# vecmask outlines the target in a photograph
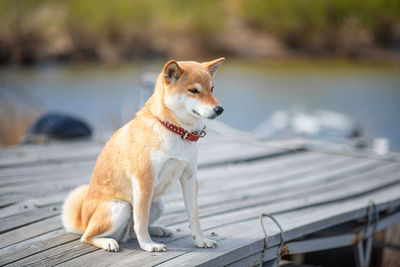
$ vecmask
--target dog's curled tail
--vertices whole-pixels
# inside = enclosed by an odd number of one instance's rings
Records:
[[[64,227],[66,231],[72,233],[81,234],[86,230],[83,229],[81,216],[82,206],[84,199],[86,198],[89,187],[89,185],[83,185],[76,188],[70,192],[65,201],[62,208],[62,220]]]

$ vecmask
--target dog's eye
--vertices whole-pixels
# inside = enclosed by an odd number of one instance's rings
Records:
[[[195,94],[198,94],[199,92],[197,89],[193,88],[194,89],[189,89],[188,91]]]
[[[215,91],[214,90],[214,86],[211,87],[211,92]]]

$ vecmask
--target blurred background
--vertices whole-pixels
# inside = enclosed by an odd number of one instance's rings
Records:
[[[225,109],[220,121],[241,130],[249,131],[266,138],[306,137],[334,140],[355,136],[387,138],[392,150],[400,151],[400,1],[396,0],[224,0],[218,1],[150,0],[144,1],[130,0],[97,1],[93,0],[1,0],[0,5],[0,146],[18,144],[31,124],[40,116],[49,112],[57,112],[79,118],[91,127],[95,136],[106,136],[133,117],[143,97],[143,76],[147,73],[159,73],[168,59],[205,61],[224,56],[227,60],[217,74],[215,94]]]

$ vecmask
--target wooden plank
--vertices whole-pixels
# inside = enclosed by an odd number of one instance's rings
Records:
[[[83,168],[83,169],[90,168],[95,165],[95,159],[90,159],[86,160],[67,162],[61,162],[57,164],[53,164],[53,163],[37,165],[30,166],[26,166],[22,165],[17,167],[12,167],[4,168],[0,169],[0,180],[6,180],[13,177],[29,178],[32,175],[36,177],[39,177],[44,174],[56,172],[62,170],[78,169]]]
[[[21,198],[22,197],[15,195],[11,194],[8,194],[0,196],[0,209],[2,209],[13,204],[17,203]]]
[[[268,204],[272,206],[275,213],[281,209],[283,211],[287,208],[300,208],[305,205],[312,204],[308,197],[310,192],[302,193],[303,198],[293,200],[290,195],[282,199],[278,198],[273,192],[287,191],[275,186],[271,184],[270,189],[264,194],[255,198],[249,198],[234,202],[235,201],[222,203],[218,205],[210,205],[200,206],[199,211],[199,216],[209,216],[215,214],[225,213],[230,211]],[[305,177],[308,179],[314,178],[323,179],[334,179],[344,175],[351,175],[363,170],[359,166],[368,166],[364,161],[361,165],[353,165],[347,168],[332,171],[316,175],[316,177]],[[183,217],[179,214],[173,214],[162,217],[166,222],[173,223],[181,222]],[[339,192],[343,197],[350,196],[356,192],[361,193],[360,188],[349,188],[347,191],[339,188],[333,192],[341,191]],[[329,202],[337,196],[328,191],[318,192],[313,192],[318,196],[322,194]],[[292,180],[288,182],[292,187],[297,188],[297,180]],[[293,192],[293,196],[296,196],[296,190],[291,190],[288,187],[289,192]],[[400,178],[396,176],[392,180],[400,182]],[[281,205],[282,201],[289,204],[287,205]],[[313,188],[310,184],[309,191]],[[384,183],[383,181],[377,181],[378,185],[380,182]],[[319,201],[324,201],[322,197]],[[277,198],[276,202],[272,201]],[[371,164],[371,161],[366,163]],[[371,189],[371,185],[366,185],[370,187]]]
[[[258,160],[260,159],[278,156],[292,154],[297,150],[274,149],[260,146],[258,147],[253,145],[239,144],[234,144],[225,144],[222,146],[210,150],[200,149],[199,152],[199,167],[203,168],[208,167],[220,165],[246,161]],[[298,153],[301,153],[299,149]]]
[[[6,217],[0,219],[0,234],[9,231],[29,224],[35,222],[42,220],[46,218],[52,217],[56,216],[60,214],[60,206],[52,206],[54,207],[44,208],[28,211]]]
[[[80,146],[75,146],[75,149],[71,149],[67,144],[49,146],[46,150],[39,146],[35,149],[28,150],[22,148],[4,149],[0,149],[0,169],[9,167],[28,166],[46,164],[58,164],[64,162],[70,162],[84,160],[95,159],[102,149],[101,145],[94,144],[89,142]],[[253,160],[268,156],[274,156],[292,153],[298,148],[290,149],[271,148],[263,146],[257,146],[249,144],[232,142],[228,142],[221,146],[217,147],[208,145],[200,149],[200,153],[199,166],[205,166],[223,164],[227,164],[233,162],[239,162],[245,160]],[[39,151],[42,153],[37,153]]]
[[[146,254],[147,257],[157,257],[160,253],[153,253],[145,252],[139,247],[138,243],[135,239],[124,243],[120,243],[120,251],[117,253],[108,253],[101,249],[97,250],[91,252],[74,259],[68,259],[65,263],[59,264],[62,266],[79,266],[83,265],[98,266],[107,266],[111,264],[129,254],[131,256],[135,254],[142,253]],[[159,238],[153,237],[154,242],[158,242],[169,243],[176,240],[180,240],[186,237],[190,233],[186,230],[184,235],[183,232],[176,233],[173,237]],[[64,247],[65,250],[68,250],[68,243]],[[193,247],[192,242],[189,247]],[[84,261],[86,257],[89,261]],[[79,261],[74,261],[76,259]]]
[[[53,152],[48,153],[43,155],[39,155],[23,154],[16,158],[8,157],[4,157],[0,162],[0,169],[3,168],[14,167],[18,166],[39,165],[45,163],[53,163],[67,162],[78,161],[82,160],[95,159],[99,153],[101,149],[97,147],[93,148],[89,147],[78,151],[67,151],[61,150]]]
[[[81,179],[82,180],[90,181],[92,170],[72,170],[67,173],[61,172],[52,174],[48,177],[42,177],[44,178],[28,182],[17,183],[13,183],[0,187],[0,195],[9,192],[25,192],[37,194],[39,192],[47,192],[42,189],[49,187],[54,184],[69,184],[73,181],[77,181],[71,184],[79,183]],[[32,191],[32,187],[36,187],[41,189],[38,191]]]
[[[199,168],[199,175],[202,181],[210,180],[213,181],[217,178],[224,176],[229,173],[231,177],[241,177],[248,174],[248,172],[261,173],[268,171],[287,169],[287,166],[298,166],[302,164],[307,164],[312,162],[319,161],[327,159],[339,158],[341,157],[308,152],[302,152],[280,157],[271,158],[255,161],[249,162],[233,163],[228,165],[222,166],[217,166],[205,168]]]
[[[372,188],[373,190],[370,192],[374,193],[377,191],[382,191],[378,188],[384,188],[384,190],[386,190],[388,186],[392,185],[396,186],[398,183],[399,177],[395,174],[391,174],[382,178],[382,180],[373,179],[374,177],[370,175],[368,179],[367,178],[368,182],[366,186],[359,189],[358,193],[356,192],[358,191],[352,191],[352,193],[347,197],[343,197],[346,201],[354,197],[354,193],[356,197],[360,197],[356,194],[360,194],[362,196]],[[214,214],[209,214],[202,219],[202,225],[204,220],[219,218],[216,220],[218,220],[220,224],[215,226],[216,227],[220,227],[225,222],[236,224],[235,223],[234,217],[230,217],[233,213],[238,212],[237,216],[239,216],[239,217],[235,217],[237,222],[237,218],[243,218],[241,216],[247,212],[247,207],[246,209],[235,211],[230,212],[225,214],[220,214],[212,215]],[[76,252],[69,254],[68,253],[68,257],[65,257],[58,252],[62,250],[63,249],[67,249],[71,245],[66,245],[62,244],[58,249],[50,247],[46,247],[42,250],[37,251],[34,253],[38,252],[38,256],[43,253],[40,251],[46,251],[46,254],[49,249],[47,248],[55,249],[57,250],[55,250],[56,255],[58,255],[55,259],[51,258],[50,253],[47,257],[50,258],[52,262],[60,262],[71,259],[70,258],[70,257],[74,257],[77,255],[81,255],[81,252],[76,251]],[[311,203],[305,203],[308,204],[301,207],[306,207],[314,205],[329,205],[329,200],[327,203],[325,197],[321,198],[322,194],[318,195],[317,193],[317,197],[318,198],[312,199]],[[249,206],[249,209],[253,210],[253,211],[258,209],[256,208],[260,208],[263,207],[268,209],[269,211],[269,203],[268,205],[260,204],[261,206],[259,207]],[[338,178],[355,179],[361,179],[360,176],[355,176],[355,174],[352,174],[347,177],[340,177]],[[245,188],[245,194],[243,195],[249,195],[251,188]],[[329,184],[339,188],[340,183],[331,183]],[[312,179],[310,180],[315,179],[315,181],[321,181],[316,176],[309,178]],[[96,253],[97,255],[98,251],[89,254],[85,254],[83,257],[88,257],[86,256]],[[182,251],[178,253],[178,256],[182,254],[183,253],[189,253],[186,251]],[[251,195],[251,192],[250,194],[251,198],[253,198],[257,196],[257,194]],[[36,262],[40,263],[39,262],[43,263],[38,257]],[[322,186],[317,189],[319,189],[327,188]],[[211,181],[208,185],[208,187],[212,185]],[[182,222],[182,223],[178,225],[183,225],[186,223]],[[200,255],[199,258],[204,257],[204,255]],[[280,184],[278,183],[274,184],[273,183],[274,186]],[[189,242],[191,237],[187,237]],[[92,251],[87,251],[84,253],[88,253]],[[326,202],[318,202],[318,201],[322,201],[322,200]],[[304,194],[305,192],[306,191],[301,192]],[[366,164],[370,167],[371,165]],[[228,180],[227,176],[225,179]],[[293,176],[291,179],[295,178]],[[381,163],[377,165],[382,166],[384,165],[378,165]],[[55,251],[50,251],[51,252],[48,253],[53,252]],[[217,257],[221,257],[219,256],[214,256]],[[250,203],[252,202],[248,202],[248,204]],[[283,204],[287,204],[289,203],[285,203]],[[175,243],[173,244],[177,244],[179,243]],[[309,176],[310,174],[306,175]],[[261,192],[260,190],[259,195]],[[295,173],[292,174],[295,175]],[[238,180],[240,180],[239,177]],[[274,205],[271,206],[274,207]],[[27,257],[28,258],[32,256]],[[260,180],[261,182],[261,177]],[[3,236],[2,234],[1,237]],[[176,254],[175,257],[177,256]],[[117,258],[119,257],[118,255]]]
[[[280,196],[290,190],[290,193],[296,193],[301,189],[305,187],[314,186],[323,184],[327,185],[327,182],[332,182],[332,180],[324,181],[324,179],[328,179],[329,172],[328,167],[332,169],[334,167],[339,165],[335,164],[331,165],[320,165],[311,173],[313,174],[299,172],[296,176],[296,180],[294,181],[294,177],[282,176],[278,179],[271,179],[270,174],[258,183],[251,187],[247,185],[237,186],[226,188],[220,186],[221,190],[204,190],[200,182],[200,187],[199,203],[206,205],[205,201],[212,203],[231,202],[236,200],[241,201],[249,198],[260,197],[267,194],[277,194]],[[369,168],[380,168],[387,165],[375,164],[370,164],[363,168],[359,168],[360,172],[365,172],[369,170]],[[169,205],[173,206],[171,210],[175,210],[179,209],[179,204],[178,207],[176,201],[171,201]],[[337,179],[345,179],[348,177],[341,176]],[[340,164],[345,162],[334,162]],[[252,184],[254,181],[252,176],[252,178]]]
[[[83,174],[77,173],[76,174],[64,179],[58,180],[60,179],[55,179],[46,183],[40,184],[39,183],[38,190],[32,190],[33,185],[26,185],[12,186],[5,188],[0,188],[0,196],[6,194],[22,194],[26,196],[25,198],[36,196],[37,197],[52,193],[59,191],[66,191],[71,190],[75,187],[81,184],[88,184],[90,180],[90,173]]]
[[[38,222],[31,223],[27,225],[14,230],[9,231],[0,235],[0,249],[23,241],[32,238],[54,231],[62,228],[62,225],[60,216],[54,216],[56,217],[51,217]]]
[[[258,252],[239,260],[234,262],[226,266],[233,267],[254,266],[258,266],[263,263],[262,262],[261,258],[262,259],[263,254],[262,252]]]
[[[89,176],[90,169],[89,173],[75,174],[75,177],[78,177],[79,181],[72,179],[62,179],[62,177],[52,177],[47,174],[47,176],[39,175],[41,181],[38,181],[46,184],[40,186],[40,190],[31,191],[31,184],[25,180],[19,181],[14,181],[19,179],[13,179],[13,176],[8,179],[13,181],[11,182],[4,181],[4,179],[0,182],[4,186],[0,190],[0,194],[6,194],[13,193],[16,199],[22,201],[27,195],[28,197],[37,196],[39,192],[41,195],[50,193],[53,189],[68,191],[78,185],[84,183],[81,182],[79,177],[80,175]],[[7,205],[14,203],[16,201],[4,203]],[[61,172],[67,177],[69,176],[66,172]],[[55,179],[60,179],[64,181],[59,182]],[[58,171],[57,175],[60,176],[60,172]],[[34,183],[38,182],[36,179]],[[7,185],[11,187],[6,188]],[[15,184],[21,185],[19,186]],[[15,196],[19,196],[18,198]]]
[[[210,254],[217,255],[223,252],[229,248],[225,244],[224,240],[229,239],[230,248],[232,245],[240,247],[246,244],[248,240],[257,241],[259,246],[254,246],[252,250],[256,251],[263,246],[263,240],[260,240],[261,234],[259,227],[253,227],[257,226],[254,220],[249,220],[251,221],[240,222],[222,227],[218,229],[218,236],[213,237],[220,245],[215,249],[203,249],[195,248],[189,235],[181,239],[169,243],[170,251],[168,251],[163,255],[155,257],[148,257],[147,253],[136,253],[133,255],[127,255],[114,263],[110,266],[127,266],[131,265],[135,262],[143,266],[167,265],[168,266],[183,266],[178,259],[187,255],[192,259],[191,263],[185,261],[186,265],[195,266],[197,262],[197,258],[203,256],[203,254],[212,255]],[[237,250],[236,257],[241,257],[248,252],[244,250]],[[236,231],[235,238],[228,238],[231,236],[233,231]],[[204,233],[210,236],[210,229]],[[246,229],[246,231],[237,231],[240,229]],[[222,266],[220,265],[212,265],[215,266]]]
[[[288,213],[275,216],[284,230],[286,241],[299,237],[311,232],[315,232],[324,228],[342,223],[346,220],[351,220],[359,217],[366,216],[367,212],[365,203],[368,203],[368,196],[360,199],[353,199],[351,205],[340,206],[340,203],[333,203],[327,206],[314,208],[300,212],[295,210],[292,214]],[[187,253],[166,262],[159,266],[180,266],[184,265],[199,266],[217,266],[226,265],[255,253],[263,249],[263,245],[256,242],[263,241],[261,236],[258,241],[249,239],[241,244],[237,245],[228,238],[221,241],[218,249],[210,253],[201,253],[199,250],[194,253]],[[391,205],[384,202],[391,202],[388,199],[380,201],[386,197],[380,193],[373,196],[377,203],[383,203],[379,209],[384,209]],[[277,237],[276,231],[270,230],[267,225],[267,230],[268,236]],[[251,227],[249,224],[244,232],[248,232],[251,238]],[[269,242],[270,246],[276,245],[276,239]],[[223,246],[225,251],[219,252],[218,250]],[[238,252],[244,253],[239,257],[236,256]],[[342,216],[338,216],[338,209],[340,209]],[[276,228],[272,222],[269,222],[271,227]],[[239,232],[240,228],[235,231],[235,237]],[[400,204],[397,199],[395,206]],[[298,221],[302,221],[301,226],[299,226]],[[400,186],[397,186],[396,190],[400,190]],[[129,258],[129,261],[133,263],[133,259]],[[253,228],[258,226],[254,223]],[[265,219],[265,224],[268,225],[268,223]],[[129,262],[121,262],[127,264]],[[245,250],[248,255],[245,255]]]
[[[150,266],[159,262],[164,263],[160,265],[170,266],[195,265],[206,264],[209,266],[221,266],[235,261],[239,258],[250,255],[256,251],[261,251],[263,248],[263,236],[256,217],[254,219],[244,222],[245,226],[235,227],[229,230],[230,226],[225,224],[219,228],[215,229],[219,236],[224,236],[226,233],[229,238],[225,238],[219,241],[219,245],[217,249],[213,250],[207,250],[197,249],[189,253],[186,250],[181,252],[178,258],[176,254],[172,257],[164,256],[160,262],[160,257],[156,260],[149,262],[149,259],[142,254],[128,255],[117,261],[115,265],[127,265],[144,261],[144,266]],[[318,222],[325,219],[324,225],[328,226],[340,222],[340,218],[335,218],[329,217],[337,215],[337,204],[331,209],[324,207],[313,208],[314,212],[310,213],[309,211],[296,214],[296,220],[293,220],[293,214],[289,213],[278,215],[276,217],[284,229],[288,231],[287,238],[291,239],[311,231],[315,231],[311,222]],[[268,242],[272,246],[277,245],[279,241],[278,228],[271,222],[265,221],[267,228],[267,232],[270,237]],[[364,198],[362,201],[361,211],[358,215],[366,213],[363,207],[368,200]],[[349,217],[355,218],[353,213],[348,213]],[[306,224],[302,224],[303,219],[309,222]],[[319,216],[309,216],[309,214],[315,214]],[[253,240],[252,232],[256,235]],[[172,242],[168,247],[173,247]],[[300,225],[307,225],[304,227],[298,226]],[[231,238],[233,232],[235,237]],[[232,226],[241,224],[241,222]]]
[[[397,193],[400,188],[400,184],[395,186],[366,195],[359,196],[353,199],[349,199],[324,205],[311,207],[301,210],[296,210],[276,215],[276,216],[286,230],[285,224],[293,225],[293,231],[284,235],[290,240],[306,234],[313,232],[341,223],[358,218],[366,214],[366,205],[370,199],[374,199],[377,204],[384,203],[378,206],[381,210],[390,208],[400,204]],[[201,222],[207,234],[214,230],[220,237],[222,230],[227,228],[230,224],[247,220],[254,220],[258,222],[257,215],[268,210],[264,207],[258,207],[205,218]],[[137,254],[137,251],[114,255],[113,262],[129,264],[125,261],[129,260],[131,264],[141,262],[142,257],[150,257],[146,255]],[[82,257],[82,262],[79,257],[71,262],[75,264],[83,263],[82,266],[95,262],[99,266],[109,265],[108,261],[102,265],[99,259],[100,251],[93,255],[89,254]],[[166,242],[171,252],[180,251],[181,255],[188,253],[186,249],[182,250],[182,241],[175,241],[179,243],[170,243]],[[277,227],[271,222],[265,220],[265,224],[269,233],[277,233]],[[157,254],[157,260],[162,263],[166,257],[170,260],[168,252]],[[279,241],[279,236],[275,235],[268,240],[272,247]],[[241,229],[253,229],[258,226],[253,224]],[[236,229],[233,231],[229,229],[229,236],[240,231]],[[304,226],[295,230],[295,225],[297,227]],[[175,227],[182,227],[181,223]],[[191,237],[187,237],[188,244]],[[356,213],[353,209],[359,208]],[[328,218],[325,221],[320,218]],[[389,201],[396,199],[393,203]],[[260,235],[262,232],[258,227]],[[231,258],[232,254],[226,257]],[[283,222],[281,218],[286,218]],[[189,257],[192,261],[194,257]],[[178,256],[174,253],[173,257]],[[220,245],[218,249],[222,246],[220,241]],[[229,240],[226,245],[230,244]]]
[[[40,161],[43,161],[66,158],[71,159],[71,156],[80,157],[90,155],[97,155],[103,147],[105,143],[104,139],[94,141],[63,142],[38,145],[28,145],[5,148],[0,149],[0,166],[15,166],[22,163],[29,164]],[[246,150],[250,148],[261,151],[263,155],[266,151],[270,154],[285,151],[298,149],[301,146],[292,142],[275,140],[272,145],[264,141],[253,144],[248,140],[242,136],[228,136],[212,135],[205,139],[202,139],[199,143],[201,150],[212,152],[213,155],[224,150],[233,151],[239,148]],[[278,144],[280,144],[283,143],[286,148],[280,148]],[[62,155],[60,155],[60,151],[63,151]],[[218,146],[215,144],[221,144]]]
[[[372,193],[373,191],[385,186],[388,187],[398,184],[400,179],[399,174],[395,173],[381,178],[385,178],[383,184],[378,180],[374,179],[368,184],[364,185],[360,185],[357,187],[352,187],[350,191],[345,191],[341,188],[334,189],[330,191],[317,193],[313,195],[308,194],[301,198],[293,198],[270,203],[268,201],[262,205],[252,205],[241,209],[234,207],[228,210],[222,210],[217,212],[209,213],[203,210],[199,212],[202,221],[206,218],[218,215],[224,215],[226,221],[229,221],[230,214],[242,210],[251,210],[258,207],[262,207],[272,214],[276,214],[293,210],[305,208],[310,206],[321,205],[337,200],[338,201],[362,194]],[[186,220],[183,214],[177,214],[175,219],[171,216],[165,216],[161,218],[159,223],[168,225],[183,222]]]
[[[40,185],[40,190],[31,190],[31,183],[25,183],[19,186],[4,187],[0,189],[0,193],[8,193],[12,192],[16,195],[20,195],[19,196],[21,202],[24,198],[46,195],[55,191],[61,191],[64,195],[70,190],[76,186],[85,182],[82,178],[79,178],[84,176],[88,177],[86,183],[88,182],[91,170],[90,172],[80,173],[75,173],[65,172],[65,171],[60,174],[60,172],[54,173],[55,177],[44,177],[39,181],[45,183]],[[32,206],[30,202],[26,200],[16,207],[9,207],[15,210],[20,210],[20,206],[23,205]],[[70,175],[77,178],[75,179],[69,178],[69,174]],[[59,204],[59,201],[54,203],[49,202],[49,204]],[[75,168],[72,172],[76,171]],[[9,210],[7,213],[10,214]]]
[[[47,253],[39,253],[22,259],[14,262],[8,265],[9,266],[53,266],[63,262],[74,257],[77,257],[99,249],[86,243],[83,243],[79,241],[73,241],[68,244],[68,249],[66,250],[63,245],[51,248],[44,251]]]
[[[31,185],[15,186],[13,187],[3,188],[3,192],[8,194],[14,191],[14,194],[19,196],[20,203],[17,204],[2,210],[0,213],[2,217],[19,212],[24,211],[24,209],[31,209],[45,205],[60,204],[61,200],[59,198],[64,196],[73,188],[78,185],[89,182],[89,173],[81,173],[81,172],[70,174],[77,179],[70,179],[67,171],[66,178],[62,178],[65,172],[63,170],[61,176],[59,171],[53,170],[51,171],[56,176],[43,181],[47,181],[45,185],[40,185],[39,190],[31,190]],[[288,160],[284,158],[280,158],[280,160],[269,160],[273,162],[272,166],[268,162],[262,163],[274,170],[275,170],[279,167],[280,169],[285,168],[285,164],[291,164],[291,166],[304,165],[305,161],[306,160],[311,162],[316,159],[319,155],[304,156],[301,154],[293,156],[294,160]],[[43,199],[45,195],[48,198],[49,193],[54,195],[56,191],[58,198],[53,201],[38,200]],[[268,169],[261,169],[253,163],[244,165],[251,167],[253,171],[259,170],[259,172],[268,171]],[[202,175],[202,173],[207,169],[203,169],[199,171],[202,178],[209,178],[215,181],[215,177],[211,175]],[[230,170],[238,168],[227,167],[230,174],[241,173],[245,173],[244,170],[232,172]],[[48,202],[43,205],[37,202]],[[236,177],[235,175],[231,175],[232,179]],[[321,159],[327,158],[324,155]],[[226,172],[225,167],[222,167]],[[218,170],[218,168],[214,168],[213,169]]]
[[[52,182],[54,183],[49,183],[44,186],[44,189],[42,186],[41,188],[38,192],[45,193],[47,196],[48,192],[60,190],[61,190],[65,182],[60,182],[56,180]],[[46,205],[56,204],[60,204],[62,202],[63,198],[68,192],[67,189],[68,190],[79,184],[82,184],[79,182],[74,182],[73,184],[66,188],[67,190],[61,191],[58,192],[60,193],[57,193],[58,198],[54,201],[52,202],[49,200],[47,200],[47,204]],[[24,202],[23,202],[15,207],[13,207],[17,210],[23,210],[18,206],[23,205],[28,205],[28,203],[32,204],[36,207],[40,207],[41,205],[42,204],[38,203],[37,199],[31,199]],[[26,186],[26,190],[30,190],[30,186]],[[67,183],[72,183],[70,182],[75,180],[67,180]],[[58,187],[53,189],[53,188],[52,184],[53,185]],[[44,191],[44,190],[49,187],[50,187],[48,190]],[[203,190],[201,190],[202,194]],[[37,193],[37,191],[33,192]],[[46,202],[46,200],[43,201]],[[182,202],[181,205],[183,205]],[[40,192],[43,191],[45,192]]]
[[[341,186],[346,186],[348,185],[357,186],[357,183],[363,183],[367,176],[360,174],[349,179],[343,180],[322,181],[312,184],[306,181],[303,181],[301,178],[295,183],[279,186],[266,186],[259,188],[259,193],[255,190],[249,191],[244,191],[236,198],[233,192],[231,197],[222,198],[218,201],[212,200],[206,202],[206,195],[201,203],[199,201],[200,213],[201,215],[210,214],[205,208],[211,207],[211,210],[215,210],[216,206],[225,212],[234,209],[241,208],[234,203],[240,202],[241,207],[245,207],[257,205],[257,203],[268,203],[270,204],[279,202],[291,198],[304,199],[310,194],[327,192]],[[184,213],[183,209],[179,210],[173,209],[174,210],[168,209],[170,206],[177,205],[176,201],[175,203],[168,203],[164,220],[169,221],[172,219],[168,216],[175,213]],[[374,170],[374,174],[379,175],[383,175],[392,168],[384,167]],[[179,204],[183,206],[183,202]],[[370,176],[371,172],[367,175]]]
[[[42,196],[37,197],[27,198],[29,196],[23,195],[19,195],[18,199],[20,202],[8,206],[0,209],[0,219],[5,217],[30,210],[35,210],[41,208],[52,206],[61,205],[65,199],[69,191],[61,191],[54,193],[49,193],[42,197]]]
[[[221,196],[227,195],[230,196],[233,194],[243,192],[247,192],[247,190],[255,190],[258,188],[268,186],[269,188],[271,183],[276,184],[291,181],[294,177],[298,177],[297,179],[304,177],[310,174],[326,173],[333,169],[337,170],[338,166],[349,167],[354,168],[355,163],[359,163],[360,161],[337,159],[334,160],[326,160],[321,163],[316,162],[304,163],[299,166],[292,166],[292,168],[287,168],[261,172],[259,173],[254,173],[249,170],[248,174],[244,177],[251,177],[251,179],[247,179],[243,177],[235,177],[228,173],[224,175],[214,179],[214,184],[211,180],[209,183],[203,183],[201,171],[199,174],[199,198],[201,199],[205,195],[207,195],[207,199],[212,199],[217,198],[219,200]],[[179,199],[177,194],[170,194],[164,198],[169,201],[173,201]]]
[[[58,176],[65,177],[69,175],[72,175],[78,172],[91,173],[95,165],[95,161],[91,161],[87,162],[83,162],[86,164],[78,165],[77,162],[66,166],[62,164],[58,165],[53,165],[54,169],[53,170],[49,169],[46,170],[42,168],[39,173],[31,173],[29,172],[22,174],[13,173],[6,176],[0,177],[0,186],[3,187],[20,185],[27,184],[32,184],[42,182],[51,179]]]
[[[3,192],[18,191],[19,186],[24,186],[29,189],[32,183],[49,183],[49,181],[57,182],[56,179],[63,180],[67,177],[82,177],[80,176],[90,177],[92,169],[94,165],[90,166],[84,166],[84,168],[78,168],[75,166],[70,166],[70,169],[64,169],[61,173],[59,169],[55,168],[45,173],[40,173],[36,175],[27,174],[23,176],[24,178],[17,179],[19,177],[11,176],[0,180],[0,186],[2,184]],[[278,165],[276,166],[272,165],[275,169]],[[9,185],[8,189],[4,188]],[[200,172],[204,172],[203,168]],[[243,169],[240,173],[244,173]],[[257,168],[254,168],[255,171]],[[215,176],[212,176],[213,179]]]
[[[79,236],[71,234],[64,233],[64,230],[58,230],[38,237],[24,242],[23,243],[19,243],[1,250],[0,251],[0,266],[4,265],[19,261],[34,254],[71,242],[79,239]]]

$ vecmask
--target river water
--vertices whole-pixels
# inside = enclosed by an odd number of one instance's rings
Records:
[[[393,149],[400,150],[400,70],[399,66],[345,63],[341,62],[278,62],[268,63],[246,62],[228,62],[219,71],[216,78],[215,94],[226,110],[219,120],[234,127],[244,130],[251,131],[267,117],[277,110],[287,110],[295,107],[307,110],[322,109],[343,113],[360,122],[367,130],[369,134],[388,138]],[[135,64],[114,66],[87,65],[83,66],[59,66],[49,65],[26,69],[14,68],[0,68],[0,97],[4,100],[13,101],[17,108],[28,109],[32,108],[41,112],[52,111],[66,112],[83,118],[91,124],[97,133],[109,132],[117,128],[133,116],[139,103],[140,77],[145,72],[159,72],[162,68],[163,62],[143,62]]]

